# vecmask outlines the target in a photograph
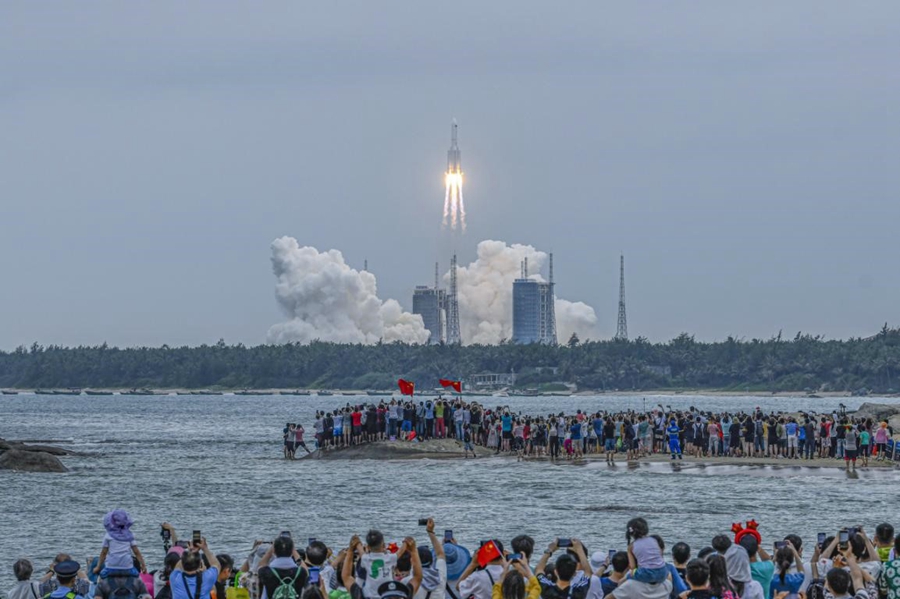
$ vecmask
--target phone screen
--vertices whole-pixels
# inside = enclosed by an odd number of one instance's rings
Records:
[[[571,547],[572,545],[571,539],[565,538],[560,538],[557,542],[558,547]]]
[[[311,546],[317,539],[314,537],[309,537],[308,540],[308,546]]]
[[[311,567],[309,570],[309,580],[310,584],[319,584],[319,575],[320,569],[317,567]]]
[[[612,562],[611,561],[617,552],[615,549],[610,549],[608,555],[608,561]]]
[[[447,542],[451,542],[453,538],[453,531],[450,529],[448,529],[444,531],[444,541]]]
[[[192,539],[194,544],[200,544],[202,539],[201,535],[201,531],[197,530],[194,530],[193,533]]]
[[[825,540],[827,537],[826,533],[818,533],[817,540],[818,545],[822,546],[824,544]]]
[[[848,543],[849,539],[849,531],[841,531],[840,534],[839,539],[840,543],[844,544]]]

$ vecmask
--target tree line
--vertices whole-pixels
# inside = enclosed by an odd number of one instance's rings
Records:
[[[680,389],[713,389],[743,391],[861,391],[888,393],[900,389],[900,330],[885,326],[879,334],[867,339],[831,340],[799,332],[795,337],[745,340],[730,337],[723,341],[702,342],[685,333],[666,343],[652,343],[645,339],[580,342],[576,336],[557,346],[512,344],[459,346],[430,346],[400,344],[353,345],[326,343],[247,346],[219,343],[194,347],[152,347],[118,348],[105,345],[70,347],[34,345],[0,353],[0,388],[124,388],[247,389],[282,388],[337,389],[394,389],[399,377],[414,381],[419,389],[436,387],[440,378],[467,380],[472,374],[516,372],[517,386],[534,387],[557,381],[576,384],[580,389],[615,390]]]

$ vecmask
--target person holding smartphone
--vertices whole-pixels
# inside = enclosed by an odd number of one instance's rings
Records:
[[[203,553],[209,565],[207,569],[203,571],[203,561],[199,552],[188,550],[183,552],[181,560],[172,573],[169,580],[173,599],[209,599],[217,581],[220,565],[216,557],[210,550],[205,539],[201,537],[198,541],[194,540],[193,547]]]

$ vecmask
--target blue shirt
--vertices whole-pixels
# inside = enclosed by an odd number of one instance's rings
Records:
[[[512,423],[512,418],[508,415],[503,415],[501,421],[502,419],[502,429],[504,432],[511,431]]]
[[[199,576],[185,576],[182,570],[176,570],[171,573],[169,583],[172,594],[172,599],[194,599],[196,596],[196,586]],[[218,578],[218,569],[214,568],[210,568],[202,573],[202,580],[199,599],[210,599],[210,594],[216,583]]]
[[[667,434],[670,441],[678,440],[679,436],[680,430],[676,425],[670,425],[666,430]]]
[[[804,573],[798,572],[790,573],[785,576],[785,582],[782,583],[779,573],[775,572],[771,582],[770,591],[770,599],[782,591],[787,591],[790,593],[798,593],[805,577]]]
[[[786,424],[786,431],[788,436],[795,436],[797,432],[797,424],[792,422],[790,422]]]
[[[50,594],[51,599],[63,599],[70,593],[74,594],[75,599],[84,599],[83,596],[76,593],[74,588],[66,587],[59,587]]]
[[[570,431],[572,440],[581,440],[581,424],[576,423],[571,426]]]

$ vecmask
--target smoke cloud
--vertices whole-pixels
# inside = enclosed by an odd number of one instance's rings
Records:
[[[353,269],[347,265],[340,251],[332,250],[321,253],[314,247],[300,247],[296,239],[289,237],[282,237],[272,242],[272,265],[276,279],[276,299],[290,320],[272,326],[268,332],[268,343],[309,342],[316,340],[344,343],[374,344],[381,340],[385,342],[425,343],[430,337],[420,316],[404,312],[397,301],[390,299],[383,301],[377,297],[376,278],[370,273]]]
[[[314,247],[302,246],[293,237],[282,237],[272,242],[272,265],[276,279],[276,300],[289,319],[270,328],[267,335],[269,343],[308,342],[317,340],[341,343],[375,344],[380,340],[385,342],[426,343],[429,337],[421,317],[404,311],[394,299],[382,300],[377,296],[376,276],[368,272],[356,270],[347,265],[339,250],[320,252]],[[469,265],[458,267],[458,289],[462,339],[465,344],[497,344],[512,337],[512,282],[520,276],[520,264],[527,257],[531,279],[544,280],[539,273],[547,267],[549,255],[530,246],[486,239],[477,246],[477,259]],[[555,303],[558,341],[564,344],[574,332],[583,340],[600,338],[598,320],[593,308],[582,302],[572,302],[557,298]],[[449,272],[443,278],[449,288]]]
[[[530,278],[545,280],[538,274],[548,263],[548,254],[537,250],[533,246],[517,244],[509,245],[501,241],[487,240],[478,244],[477,259],[468,266],[458,267],[457,275],[462,339],[465,344],[495,344],[512,337],[512,291],[513,281],[520,276],[520,267],[523,260],[528,259]],[[557,298],[555,302],[557,325],[557,336],[560,343],[565,343],[573,333],[577,333],[581,340],[598,339],[600,335],[597,316],[593,308],[582,302],[572,302]],[[445,282],[449,282],[449,272],[445,277]]]

